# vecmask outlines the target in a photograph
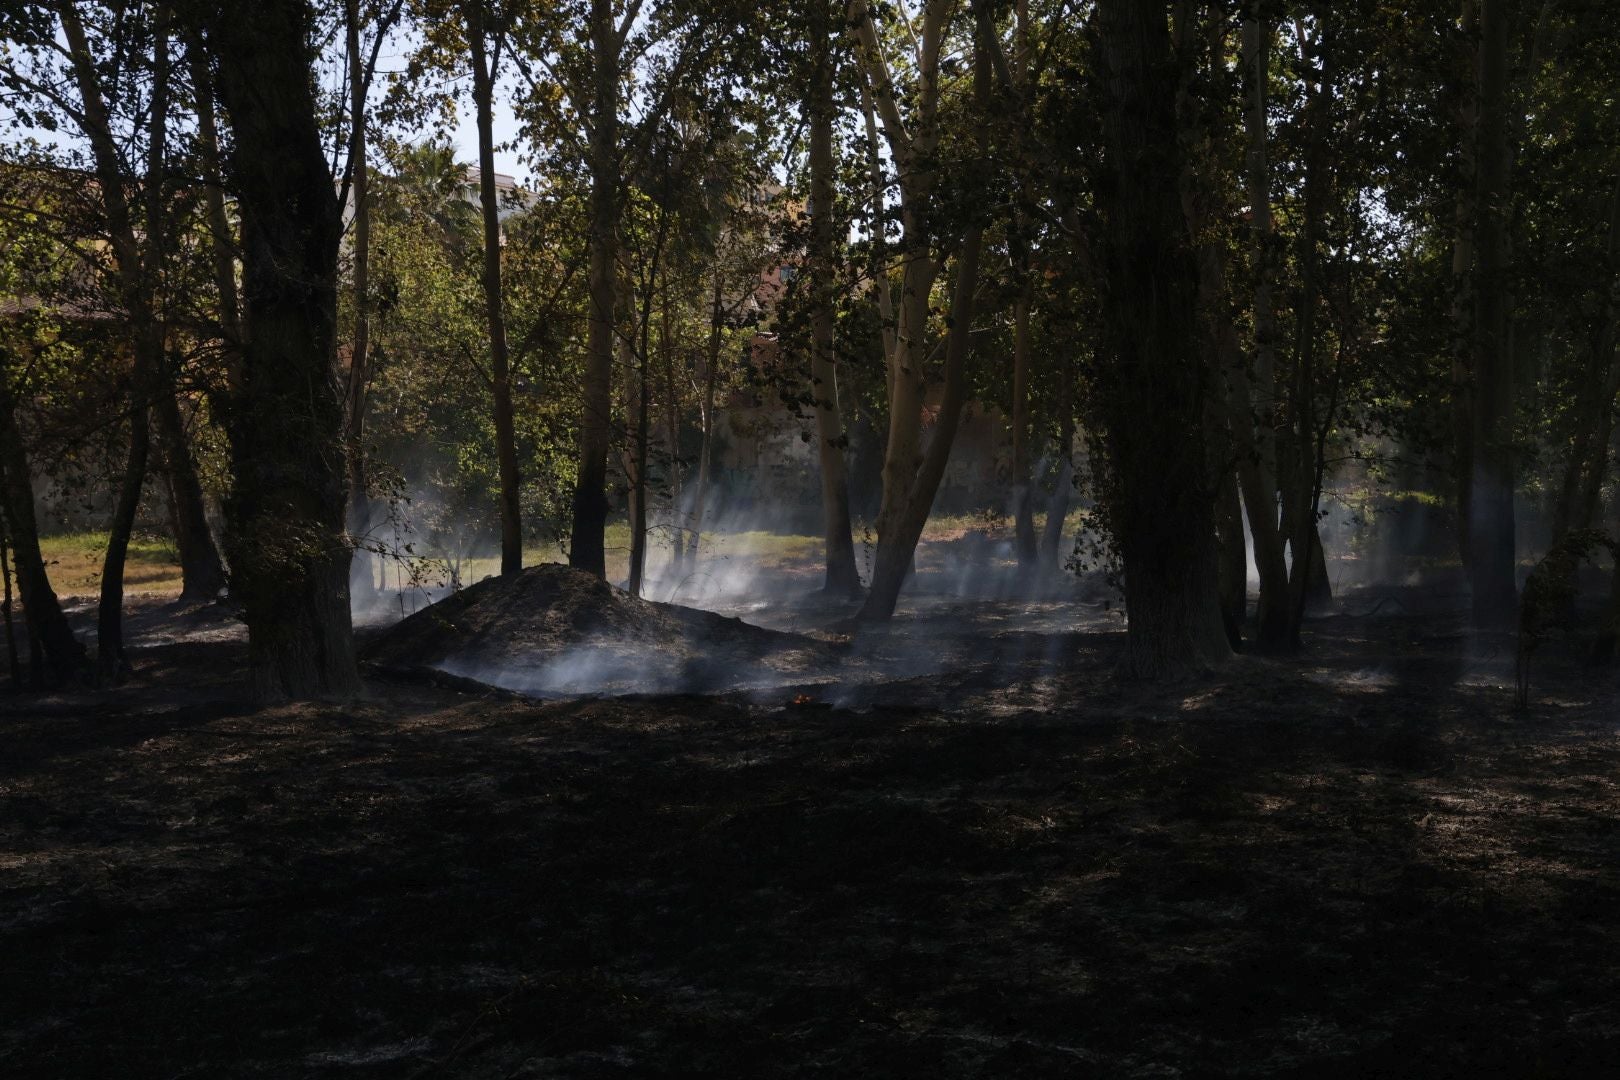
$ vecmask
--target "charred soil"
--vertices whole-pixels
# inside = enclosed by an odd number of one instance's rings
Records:
[[[1620,734],[1613,674],[1549,667],[1530,714],[1511,712],[1510,647],[1469,637],[1457,617],[1386,612],[1313,621],[1307,655],[1292,661],[1245,658],[1200,684],[1141,688],[1114,680],[1119,634],[987,628],[943,666],[850,709],[831,705],[834,680],[794,693],[607,697],[546,703],[373,677],[363,703],[258,708],[240,696],[242,645],[227,638],[151,643],[137,653],[145,681],[116,691],[7,699],[0,708],[0,1074],[19,1077],[330,1076],[602,1077],[615,1076],[1599,1076],[1620,1059]]]

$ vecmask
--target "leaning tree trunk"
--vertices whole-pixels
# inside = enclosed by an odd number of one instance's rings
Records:
[[[1107,271],[1104,280],[1110,355],[1099,373],[1100,412],[1105,425],[1108,469],[1105,499],[1110,527],[1124,563],[1128,629],[1124,672],[1138,678],[1172,677],[1203,669],[1230,656],[1219,610],[1212,505],[1202,426],[1209,373],[1200,362],[1196,314],[1197,274],[1179,197],[1183,164],[1175,116],[1177,82],[1164,6],[1129,0],[1099,0],[1098,11],[1106,164],[1099,206],[1105,223]]]
[[[1511,627],[1517,610],[1516,554],[1514,508],[1514,378],[1510,334],[1508,227],[1511,216],[1511,157],[1507,94],[1508,6],[1504,0],[1482,0],[1480,11],[1480,57],[1475,300],[1473,450],[1468,536],[1468,565],[1473,594],[1473,620],[1477,627],[1495,629]]]
[[[122,680],[130,671],[123,640],[122,623],[123,582],[127,553],[147,473],[150,444],[149,416],[143,392],[146,380],[143,372],[137,371],[130,421],[129,447],[119,494],[109,526],[108,544],[104,556],[100,583],[97,626],[97,658],[98,678],[105,683],[115,683]]]
[[[171,376],[158,387],[153,403],[152,416],[168,482],[171,514],[182,574],[182,601],[205,602],[215,600],[226,587],[226,576],[207,518],[203,489],[186,435],[185,425]]]
[[[946,467],[967,394],[966,361],[982,240],[982,228],[972,226],[959,254],[950,312],[951,327],[946,347],[944,396],[929,444],[910,484],[890,515],[887,533],[881,539],[874,559],[872,580],[860,617],[871,620],[885,620],[893,615],[903,583],[913,571],[916,548]]]
[[[591,0],[589,24],[594,81],[588,151],[590,175],[589,302],[586,357],[579,439],[579,453],[569,557],[570,564],[605,579],[605,530],[609,504],[606,496],[607,462],[611,444],[612,377],[616,298],[617,237],[619,224],[618,111],[619,44],[612,0]]]
[[[8,372],[15,366],[0,362],[0,516],[11,541],[15,577],[24,612],[36,680],[41,668],[40,655],[57,685],[79,681],[88,675],[85,648],[76,638],[51,587],[39,544],[30,466],[19,426]]]
[[[112,133],[110,114],[100,72],[96,68],[78,9],[70,4],[58,8],[81,104],[82,125],[89,143],[114,262],[118,296],[133,329],[130,384],[130,444],[120,492],[109,528],[109,541],[103,561],[98,612],[98,667],[104,681],[118,681],[127,671],[122,632],[123,579],[128,546],[147,471],[150,443],[149,403],[164,363],[165,330],[158,317],[156,292],[165,257],[165,195],[166,175],[165,156],[170,78],[167,20],[160,18],[155,29],[150,99],[148,103],[147,158],[143,180],[144,214],[138,233],[123,161]]]
[[[981,223],[968,224],[957,257],[945,349],[943,398],[926,452],[920,448],[922,408],[926,392],[928,297],[940,267],[931,249],[930,214],[936,199],[933,155],[938,145],[939,54],[944,35],[944,6],[930,4],[924,21],[917,129],[907,136],[892,85],[875,87],[891,147],[897,151],[905,248],[904,291],[895,351],[889,357],[890,427],[883,468],[883,494],[877,523],[878,541],[869,590],[859,617],[879,621],[892,617],[902,586],[914,569],[916,548],[946,467],[967,395],[966,367],[983,235]],[[975,140],[985,143],[990,89],[992,15],[986,3],[975,3],[974,86]],[[876,31],[865,7],[857,23],[866,64],[878,70]]]
[[[251,6],[216,4],[198,8],[218,71],[217,89],[234,131],[231,176],[242,226],[246,342],[239,390],[231,396],[228,424],[235,485],[226,504],[226,539],[235,595],[243,604],[255,690],[262,698],[349,696],[359,691],[349,600],[350,550],[345,529],[347,491],[342,402],[336,378],[336,295],[341,216],[322,146],[311,72],[309,7],[297,0],[262,0]]]
[[[809,105],[810,121],[810,226],[812,305],[810,317],[811,387],[816,422],[826,566],[824,588],[829,594],[854,595],[861,589],[852,536],[847,469],[844,453],[847,440],[840,410],[834,337],[836,291],[834,197],[836,179],[833,140],[835,105],[833,96],[834,62],[828,0],[815,0],[811,46],[812,70]]]

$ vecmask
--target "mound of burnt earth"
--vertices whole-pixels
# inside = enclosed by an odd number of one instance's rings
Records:
[[[382,670],[398,673],[438,672],[534,696],[633,693],[703,692],[780,685],[829,663],[835,646],[804,636],[768,630],[710,612],[638,599],[578,569],[542,564],[507,578],[490,578],[419,611],[380,634],[365,649],[365,658]]]

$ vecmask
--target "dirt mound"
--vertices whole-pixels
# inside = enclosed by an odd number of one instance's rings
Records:
[[[542,564],[510,578],[490,578],[415,613],[379,635],[365,650],[366,659],[388,670],[405,671],[431,669],[523,693],[543,696],[603,693],[709,691],[781,683],[828,660],[833,647],[816,639],[765,629],[710,612],[638,599],[578,569]]]

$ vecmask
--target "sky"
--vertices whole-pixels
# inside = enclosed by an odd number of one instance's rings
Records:
[[[496,172],[513,175],[522,180],[528,170],[520,164],[518,154],[514,149],[501,150],[499,143],[513,141],[517,132],[517,126],[509,108],[503,107],[503,103],[497,101],[492,126],[497,148],[494,156]],[[478,158],[478,140],[475,114],[469,102],[460,102],[458,108],[457,125],[452,135],[458,158],[475,165]]]

